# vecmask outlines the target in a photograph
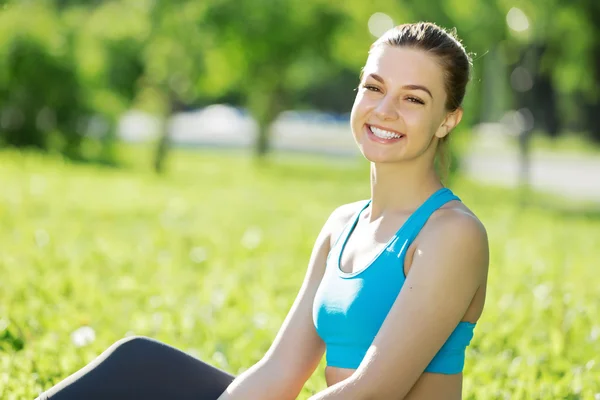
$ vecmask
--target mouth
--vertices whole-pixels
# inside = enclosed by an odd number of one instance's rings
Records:
[[[365,124],[365,128],[367,132],[367,136],[372,140],[376,142],[385,144],[394,143],[404,138],[406,136],[403,134],[398,132],[385,129],[373,125]]]

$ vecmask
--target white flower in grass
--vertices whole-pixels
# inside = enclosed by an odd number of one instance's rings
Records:
[[[267,314],[263,313],[259,313],[254,315],[253,321],[254,325],[258,328],[265,328],[267,325],[269,321]]]
[[[95,332],[92,328],[88,326],[84,326],[79,328],[71,333],[71,339],[76,347],[82,347],[87,345],[91,343],[95,340]]]
[[[594,326],[591,331],[590,333],[589,340],[593,342],[595,342],[600,336],[600,326]]]
[[[552,288],[549,284],[545,283],[537,285],[533,290],[533,293],[537,300],[543,303],[544,303],[549,300],[551,292],[552,292]]]
[[[217,309],[221,308],[223,305],[227,297],[227,295],[223,290],[217,289],[212,293],[212,295],[210,301],[212,306]]]
[[[241,240],[241,244],[246,248],[251,250],[258,247],[262,241],[262,230],[258,227],[251,227],[246,230]]]
[[[50,236],[49,235],[45,230],[41,229],[37,229],[35,232],[35,239],[37,246],[41,248],[44,247],[49,244],[50,240]]]
[[[189,348],[186,352],[186,353],[195,358],[200,359],[202,358],[201,352],[198,349],[194,348]]]
[[[189,257],[191,261],[197,264],[199,264],[203,262],[207,259],[207,254],[205,249],[201,247],[194,247],[194,248],[190,250]]]
[[[159,312],[156,312],[152,314],[152,320],[153,326],[155,330],[159,330],[163,323],[164,318],[163,314]]]
[[[212,356],[213,361],[219,366],[224,368],[228,367],[228,363],[226,358],[224,354],[222,352],[218,351],[216,351]]]

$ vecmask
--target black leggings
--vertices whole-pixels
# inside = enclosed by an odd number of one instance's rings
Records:
[[[156,399],[191,400],[216,400],[234,379],[232,375],[205,363],[175,348],[150,338],[136,336],[120,340],[112,345],[93,361],[49,390],[40,395],[37,400],[94,400],[98,399],[125,400],[152,400]]]

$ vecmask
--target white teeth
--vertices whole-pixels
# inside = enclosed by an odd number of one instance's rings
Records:
[[[373,126],[369,126],[370,129],[372,133],[376,136],[380,138],[387,139],[392,139],[399,138],[402,136],[392,132],[381,129]]]

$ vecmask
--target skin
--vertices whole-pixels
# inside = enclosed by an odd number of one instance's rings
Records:
[[[408,278],[360,366],[355,370],[327,367],[325,372],[328,388],[310,399],[362,399],[457,400],[461,398],[463,374],[422,373],[459,321],[476,322],[484,307],[489,257],[487,234],[482,224],[466,206],[458,201],[451,201],[433,214],[408,250],[403,267]],[[443,71],[434,56],[419,50],[382,45],[372,49],[365,66],[351,116],[351,128],[360,151],[371,163],[371,204],[363,213],[344,250],[341,267],[346,272],[359,271],[377,254],[413,211],[434,192],[443,186],[433,167],[438,143],[461,121],[462,109],[447,111]],[[262,360],[236,379],[219,399],[295,399],[323,356],[326,347],[315,331],[312,319],[312,303],[325,269],[327,255],[345,225],[365,202],[359,202],[341,206],[333,212],[318,235],[301,289],[272,346]],[[383,143],[368,133],[370,124],[404,135],[400,140]]]

